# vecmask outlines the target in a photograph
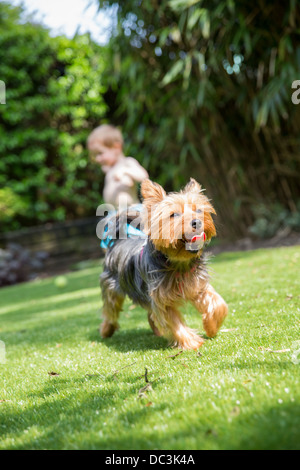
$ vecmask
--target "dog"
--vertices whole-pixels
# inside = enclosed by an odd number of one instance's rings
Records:
[[[167,338],[171,346],[186,350],[196,350],[203,345],[204,339],[198,335],[196,331],[186,326],[178,307],[185,301],[191,302],[202,315],[203,326],[207,336],[212,338],[216,335],[228,312],[227,304],[210,284],[207,266],[207,258],[204,253],[204,248],[217,233],[212,216],[216,212],[197,181],[191,178],[189,183],[179,193],[168,193],[158,184],[147,179],[142,182],[141,191],[143,202],[143,209],[139,222],[142,228],[143,238],[118,238],[121,228],[121,213],[116,216],[116,239],[112,241],[106,252],[103,272],[100,277],[103,302],[103,322],[100,327],[100,333],[103,338],[111,337],[119,327],[118,320],[126,294],[135,302],[140,305],[148,312],[148,321],[155,335]]]

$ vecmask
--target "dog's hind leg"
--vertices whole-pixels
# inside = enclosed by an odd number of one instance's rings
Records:
[[[103,338],[111,337],[114,333],[119,327],[118,322],[119,315],[122,309],[123,304],[125,296],[119,290],[113,280],[108,279],[104,279],[100,277],[100,283],[102,291],[103,301],[104,302],[102,312],[103,323],[100,326],[100,333]]]
[[[152,316],[151,312],[148,312],[148,321],[151,328],[153,332],[156,336],[162,336],[162,335],[159,330],[156,326],[153,319],[152,320]]]

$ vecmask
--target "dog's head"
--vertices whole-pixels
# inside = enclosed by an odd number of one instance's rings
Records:
[[[167,194],[160,185],[147,179],[143,181],[141,191],[145,208],[144,230],[152,241],[156,249],[163,252],[172,259],[180,261],[188,260],[201,255],[204,243],[210,241],[212,237],[216,235],[216,229],[211,214],[215,214],[215,211],[208,199],[203,193],[201,187],[192,177],[190,181],[181,192]]]

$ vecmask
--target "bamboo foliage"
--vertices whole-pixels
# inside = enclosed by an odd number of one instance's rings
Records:
[[[151,176],[170,189],[177,189],[191,176],[198,178],[216,204],[223,236],[246,236],[255,219],[255,207],[261,204],[269,206],[277,202],[291,212],[297,212],[297,202],[300,198],[300,160],[299,143],[300,107],[291,102],[293,80],[300,79],[300,35],[298,26],[300,18],[299,1],[260,0],[254,3],[249,0],[201,0],[169,0],[157,1],[119,0],[118,5],[118,29],[112,37],[109,45],[113,59],[111,68],[107,70],[107,81],[117,94],[118,109],[111,117],[124,128],[130,149],[148,169]],[[110,7],[114,1],[99,2],[101,8]]]

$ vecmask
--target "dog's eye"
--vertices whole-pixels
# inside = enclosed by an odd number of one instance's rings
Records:
[[[169,216],[172,218],[178,217],[182,215],[179,213],[173,213]]]
[[[198,213],[202,213],[202,210],[200,209],[196,209],[196,211],[194,212]]]

